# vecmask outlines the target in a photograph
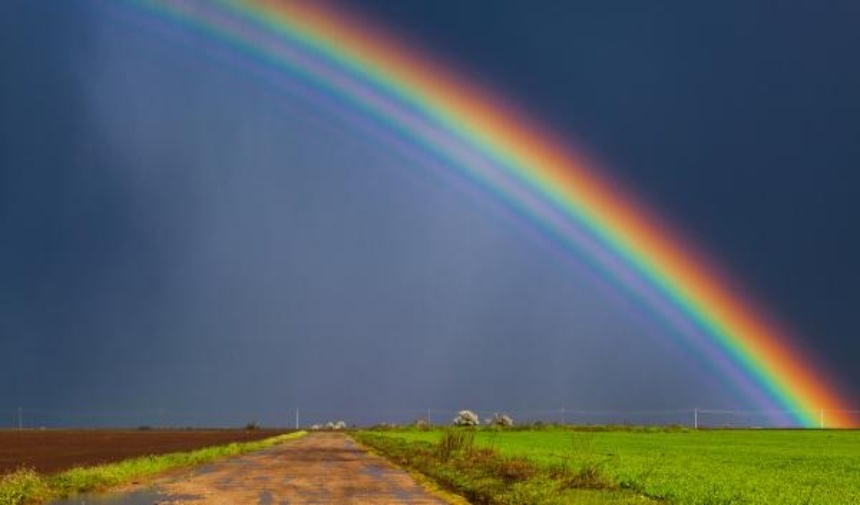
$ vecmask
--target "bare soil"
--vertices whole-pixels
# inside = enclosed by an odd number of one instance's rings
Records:
[[[93,430],[26,430],[22,431],[0,430],[0,474],[13,471],[23,466],[45,473],[52,473],[78,466],[86,466],[114,462],[134,457],[186,451],[215,445],[258,440],[275,436],[285,432],[272,430]]]

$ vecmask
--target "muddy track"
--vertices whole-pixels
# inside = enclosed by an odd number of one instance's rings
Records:
[[[409,474],[395,467],[383,458],[367,453],[346,435],[334,433],[316,433],[266,450],[162,477],[154,482],[152,488],[138,490],[128,494],[98,499],[80,498],[63,503],[150,505],[154,503],[187,504],[248,504],[279,505],[320,504],[422,504],[444,505],[446,502],[434,496],[416,483]]]

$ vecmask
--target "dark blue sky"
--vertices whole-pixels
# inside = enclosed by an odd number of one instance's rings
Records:
[[[313,105],[282,96],[196,48],[139,28],[98,3],[15,1],[0,5],[0,280],[0,349],[6,377],[0,384],[0,411],[20,406],[50,410],[185,410],[233,421],[253,415],[273,420],[290,407],[345,409],[426,408],[534,409],[561,406],[604,409],[748,407],[695,357],[686,355],[627,303],[595,283],[584,267],[558,255],[496,202],[409,167],[409,157],[369,143],[340,119],[323,115]],[[855,64],[860,34],[855,28],[860,9],[854,2],[793,2],[791,6],[759,2],[671,3],[415,1],[356,1],[360,8],[529,110],[593,154],[735,274],[750,292],[790,325],[847,386],[858,390],[855,286],[860,282],[860,239],[857,234],[860,139],[860,68]]]

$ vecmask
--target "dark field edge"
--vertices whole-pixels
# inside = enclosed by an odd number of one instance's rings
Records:
[[[218,445],[258,441],[287,433],[294,430],[262,428],[248,429],[192,429],[154,428],[120,429],[111,428],[63,429],[16,429],[0,430],[0,476],[15,471],[22,467],[31,468],[42,474],[51,474],[77,467],[95,466],[113,463],[136,457],[184,452]]]
[[[567,503],[596,504],[653,504],[661,502],[619,485],[596,464],[575,465],[563,463],[550,467],[535,464],[527,458],[504,456],[493,449],[473,446],[474,432],[453,429],[444,432],[439,443],[405,440],[365,431],[355,431],[349,435],[399,466],[424,474],[443,489],[461,495],[475,505],[558,505]]]
[[[199,465],[212,462],[225,457],[235,456],[268,448],[307,435],[306,431],[298,431],[257,441],[218,445],[190,451],[134,458],[110,464],[70,469],[54,475],[46,475],[40,474],[31,469],[24,468],[0,477],[0,505],[31,505],[68,497],[82,493],[103,491],[110,488],[152,477],[168,470]]]

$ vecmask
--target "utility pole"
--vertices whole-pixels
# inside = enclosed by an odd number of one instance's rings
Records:
[[[698,408],[694,408],[694,429],[698,430]]]
[[[20,406],[17,411],[18,415],[18,430],[21,431],[23,430],[23,410]]]
[[[427,410],[427,425],[430,426],[431,424],[431,410],[429,407]]]
[[[299,410],[299,408],[296,408],[295,411],[295,429],[298,430],[300,425]]]

